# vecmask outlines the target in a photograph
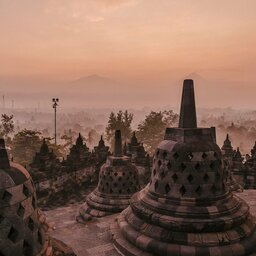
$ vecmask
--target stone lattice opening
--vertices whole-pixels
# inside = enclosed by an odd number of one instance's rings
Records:
[[[181,190],[179,190],[181,195],[184,196],[186,192],[186,189],[184,185],[182,185],[180,189]]]
[[[165,172],[163,170],[160,174],[160,178],[163,179],[165,178]]]
[[[155,190],[157,190],[158,186],[158,181],[156,181],[155,184]]]
[[[196,188],[195,192],[196,192],[198,196],[201,196],[202,194],[202,187],[200,185]]]
[[[211,192],[214,194],[216,194],[217,189],[215,185],[214,184],[211,188]]]
[[[24,185],[23,186],[23,194],[27,197],[28,197],[30,193],[28,188]]]
[[[194,177],[190,174],[189,175],[187,178],[187,180],[191,183],[193,181]]]
[[[8,235],[8,239],[12,241],[14,243],[16,243],[18,240],[19,233],[18,232],[14,227],[11,227],[11,228]]]
[[[23,217],[25,212],[25,209],[20,203],[19,206],[17,210],[17,215],[21,217]]]
[[[203,178],[205,182],[208,182],[210,178],[208,174],[206,173]]]
[[[205,159],[209,156],[204,152],[202,155],[202,158]]]
[[[175,184],[177,182],[178,178],[177,174],[175,172],[172,176],[172,178]]]
[[[35,210],[36,207],[36,200],[34,196],[33,195],[32,201],[32,205]]]
[[[170,160],[167,165],[168,170],[170,170],[172,167]]]
[[[4,218],[1,214],[0,217],[0,225],[4,220]]]
[[[33,249],[31,245],[25,240],[23,244],[23,255],[28,256],[33,256]]]
[[[201,169],[201,165],[198,163],[193,167],[198,171]]]
[[[176,151],[173,155],[174,159],[176,159],[177,160],[179,156],[179,155]]]
[[[186,168],[186,166],[183,162],[180,166],[180,167],[183,172]]]
[[[3,194],[2,199],[4,201],[7,203],[9,203],[11,201],[12,195],[12,194],[7,191],[6,190]]]
[[[165,193],[168,194],[171,189],[170,185],[168,184],[166,184],[165,189]]]
[[[29,218],[28,224],[28,228],[32,231],[34,231],[35,225],[33,220],[31,219],[33,218]]]
[[[42,235],[39,229],[38,232],[38,241],[42,246],[43,242]]]

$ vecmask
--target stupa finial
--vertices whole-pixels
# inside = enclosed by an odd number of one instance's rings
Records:
[[[118,157],[122,156],[122,141],[121,134],[121,130],[116,130],[115,133],[115,141],[114,152],[114,156]]]
[[[196,108],[195,105],[194,87],[193,80],[189,79],[185,79],[183,85],[183,90],[181,104],[180,115],[179,124],[179,128],[197,128]]]
[[[4,169],[5,168],[10,168],[10,165],[8,156],[5,145],[5,142],[3,138],[1,138],[0,141],[0,168]]]

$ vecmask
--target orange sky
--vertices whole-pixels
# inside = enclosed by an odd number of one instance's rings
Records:
[[[197,73],[209,80],[235,82],[236,90],[247,88],[256,94],[256,46],[256,0],[103,0],[0,0],[0,76],[34,76],[73,79],[92,74],[97,74],[116,79],[142,81],[164,79],[179,79],[191,73]]]

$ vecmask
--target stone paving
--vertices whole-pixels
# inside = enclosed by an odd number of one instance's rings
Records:
[[[54,222],[56,229],[50,233],[53,237],[62,241],[72,248],[75,253],[79,256],[117,256],[119,255],[115,250],[112,244],[110,235],[109,230],[109,225],[114,219],[118,214],[90,221],[86,225],[75,222],[75,217],[80,206],[81,205],[72,205],[70,206],[62,207],[52,210],[45,212],[47,216],[48,221]]]
[[[51,210],[45,212],[47,216],[48,221],[54,222],[56,229],[50,233],[52,236],[62,241],[72,248],[77,255],[78,256],[120,256],[115,250],[113,246],[111,241],[111,237],[109,233],[109,224],[119,215],[117,214],[90,221],[86,225],[75,222],[75,217],[80,206],[79,204],[75,204],[69,206],[61,207]],[[246,190],[241,193],[237,193],[238,196],[246,201],[250,205],[251,209],[251,213],[256,217],[256,190]]]
[[[240,197],[242,199],[246,201],[249,205],[251,210],[250,210],[253,216],[254,215],[256,218],[256,190],[251,189],[249,190],[245,190],[241,193],[236,193],[236,195]]]

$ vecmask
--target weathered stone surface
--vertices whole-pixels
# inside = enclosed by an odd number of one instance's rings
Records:
[[[5,147],[4,140],[0,138],[0,169],[1,177],[5,177],[4,182],[1,182],[0,191],[0,255],[8,256],[19,255],[31,256],[40,253],[46,241],[44,232],[38,218],[38,211],[36,201],[35,189],[29,174],[25,168],[17,164],[11,163],[9,161]]]
[[[228,171],[224,166],[222,153],[216,142],[215,128],[197,128],[193,86],[193,82],[189,80],[184,82],[183,94],[179,128],[167,128],[164,140],[159,145],[155,152],[150,183],[141,191],[135,194],[130,201],[130,206],[121,213],[111,228],[115,246],[125,255],[191,255],[218,255],[222,256],[231,255],[250,255],[256,252],[256,225],[255,218],[250,214],[249,207],[245,202],[231,192],[228,186]]]
[[[103,139],[103,137],[102,135],[97,147],[96,145],[94,148],[94,151],[92,152],[94,160],[96,166],[96,170],[100,169],[100,168],[106,161],[108,156],[111,155],[109,149],[109,147],[105,145],[105,143]]]
[[[54,222],[56,229],[51,230],[50,233],[51,237],[55,238],[63,242],[73,249],[77,256],[115,256],[122,255],[115,251],[114,248],[109,231],[109,226],[118,216],[118,214],[95,219],[89,222],[85,225],[76,222],[74,218],[80,206],[77,204],[61,207],[47,211],[45,213],[49,222]],[[252,213],[256,218],[256,190],[245,190],[241,193],[235,194],[246,201],[250,207]],[[211,249],[211,255],[219,256],[220,249]],[[127,241],[122,239],[122,234],[120,234],[120,238],[116,238],[120,243],[122,242],[127,245],[130,245]],[[138,253],[138,255],[143,255],[139,249],[134,248],[133,254]],[[179,247],[184,254],[188,252],[184,246]],[[116,230],[119,230],[118,225]],[[129,255],[128,253],[123,255]]]
[[[99,181],[97,186],[95,190],[90,194],[88,196],[84,205],[81,207],[77,216],[77,221],[82,222],[88,221],[93,217],[101,217],[115,213],[120,212],[124,209],[129,205],[129,200],[132,195],[140,189],[139,184],[138,175],[138,171],[135,165],[131,164],[131,159],[128,157],[122,156],[122,146],[121,135],[120,131],[116,131],[115,138],[115,145],[114,156],[109,156],[106,162],[102,167],[99,176]]]
[[[229,137],[228,133],[227,135],[223,145],[221,149],[222,149],[223,156],[224,168],[226,168],[227,174],[228,172],[228,177],[227,186],[229,187],[231,191],[235,191],[239,192],[243,191],[243,187],[242,185],[238,183],[233,174],[233,170],[232,172],[233,166],[233,159],[235,152],[232,146]]]
[[[49,149],[45,139],[43,139],[43,142],[41,146],[40,151],[36,153],[31,164],[30,163],[29,171],[34,181],[38,182],[37,181],[45,179],[45,178],[50,176],[55,175],[61,171],[61,164],[56,155],[50,150]]]
[[[63,166],[64,165],[68,168],[74,171],[74,170],[78,170],[86,167],[91,165],[92,157],[91,153],[89,150],[89,149],[83,141],[83,139],[80,132],[75,144],[71,147],[69,155],[67,156],[67,160],[63,162]]]
[[[57,243],[48,236],[47,232],[54,229],[54,225],[51,223],[47,223],[45,216],[37,207],[36,191],[31,178],[26,169],[19,165],[14,163],[10,163],[7,155],[3,139],[0,139],[0,177],[6,177],[0,184],[0,255],[3,256],[55,256],[59,255],[68,256],[75,256],[71,249],[68,251],[62,243]]]
[[[139,142],[138,141],[137,137],[135,132],[134,131],[131,139],[129,143],[124,145],[123,149],[124,155],[130,157],[133,164],[137,166],[139,173],[139,177],[140,183],[141,185],[145,185],[149,182],[150,176],[150,157],[145,150],[143,144]]]
[[[70,205],[72,206],[60,207],[46,212],[47,218],[50,222],[54,222],[56,229],[49,232],[50,236],[65,243],[67,246],[72,248],[74,252],[77,256],[117,256],[120,254],[116,252],[112,243],[111,236],[109,230],[109,225],[114,219],[117,215],[115,214],[101,218],[96,218],[89,222],[84,225],[76,222],[75,216],[80,207],[79,205]]]

